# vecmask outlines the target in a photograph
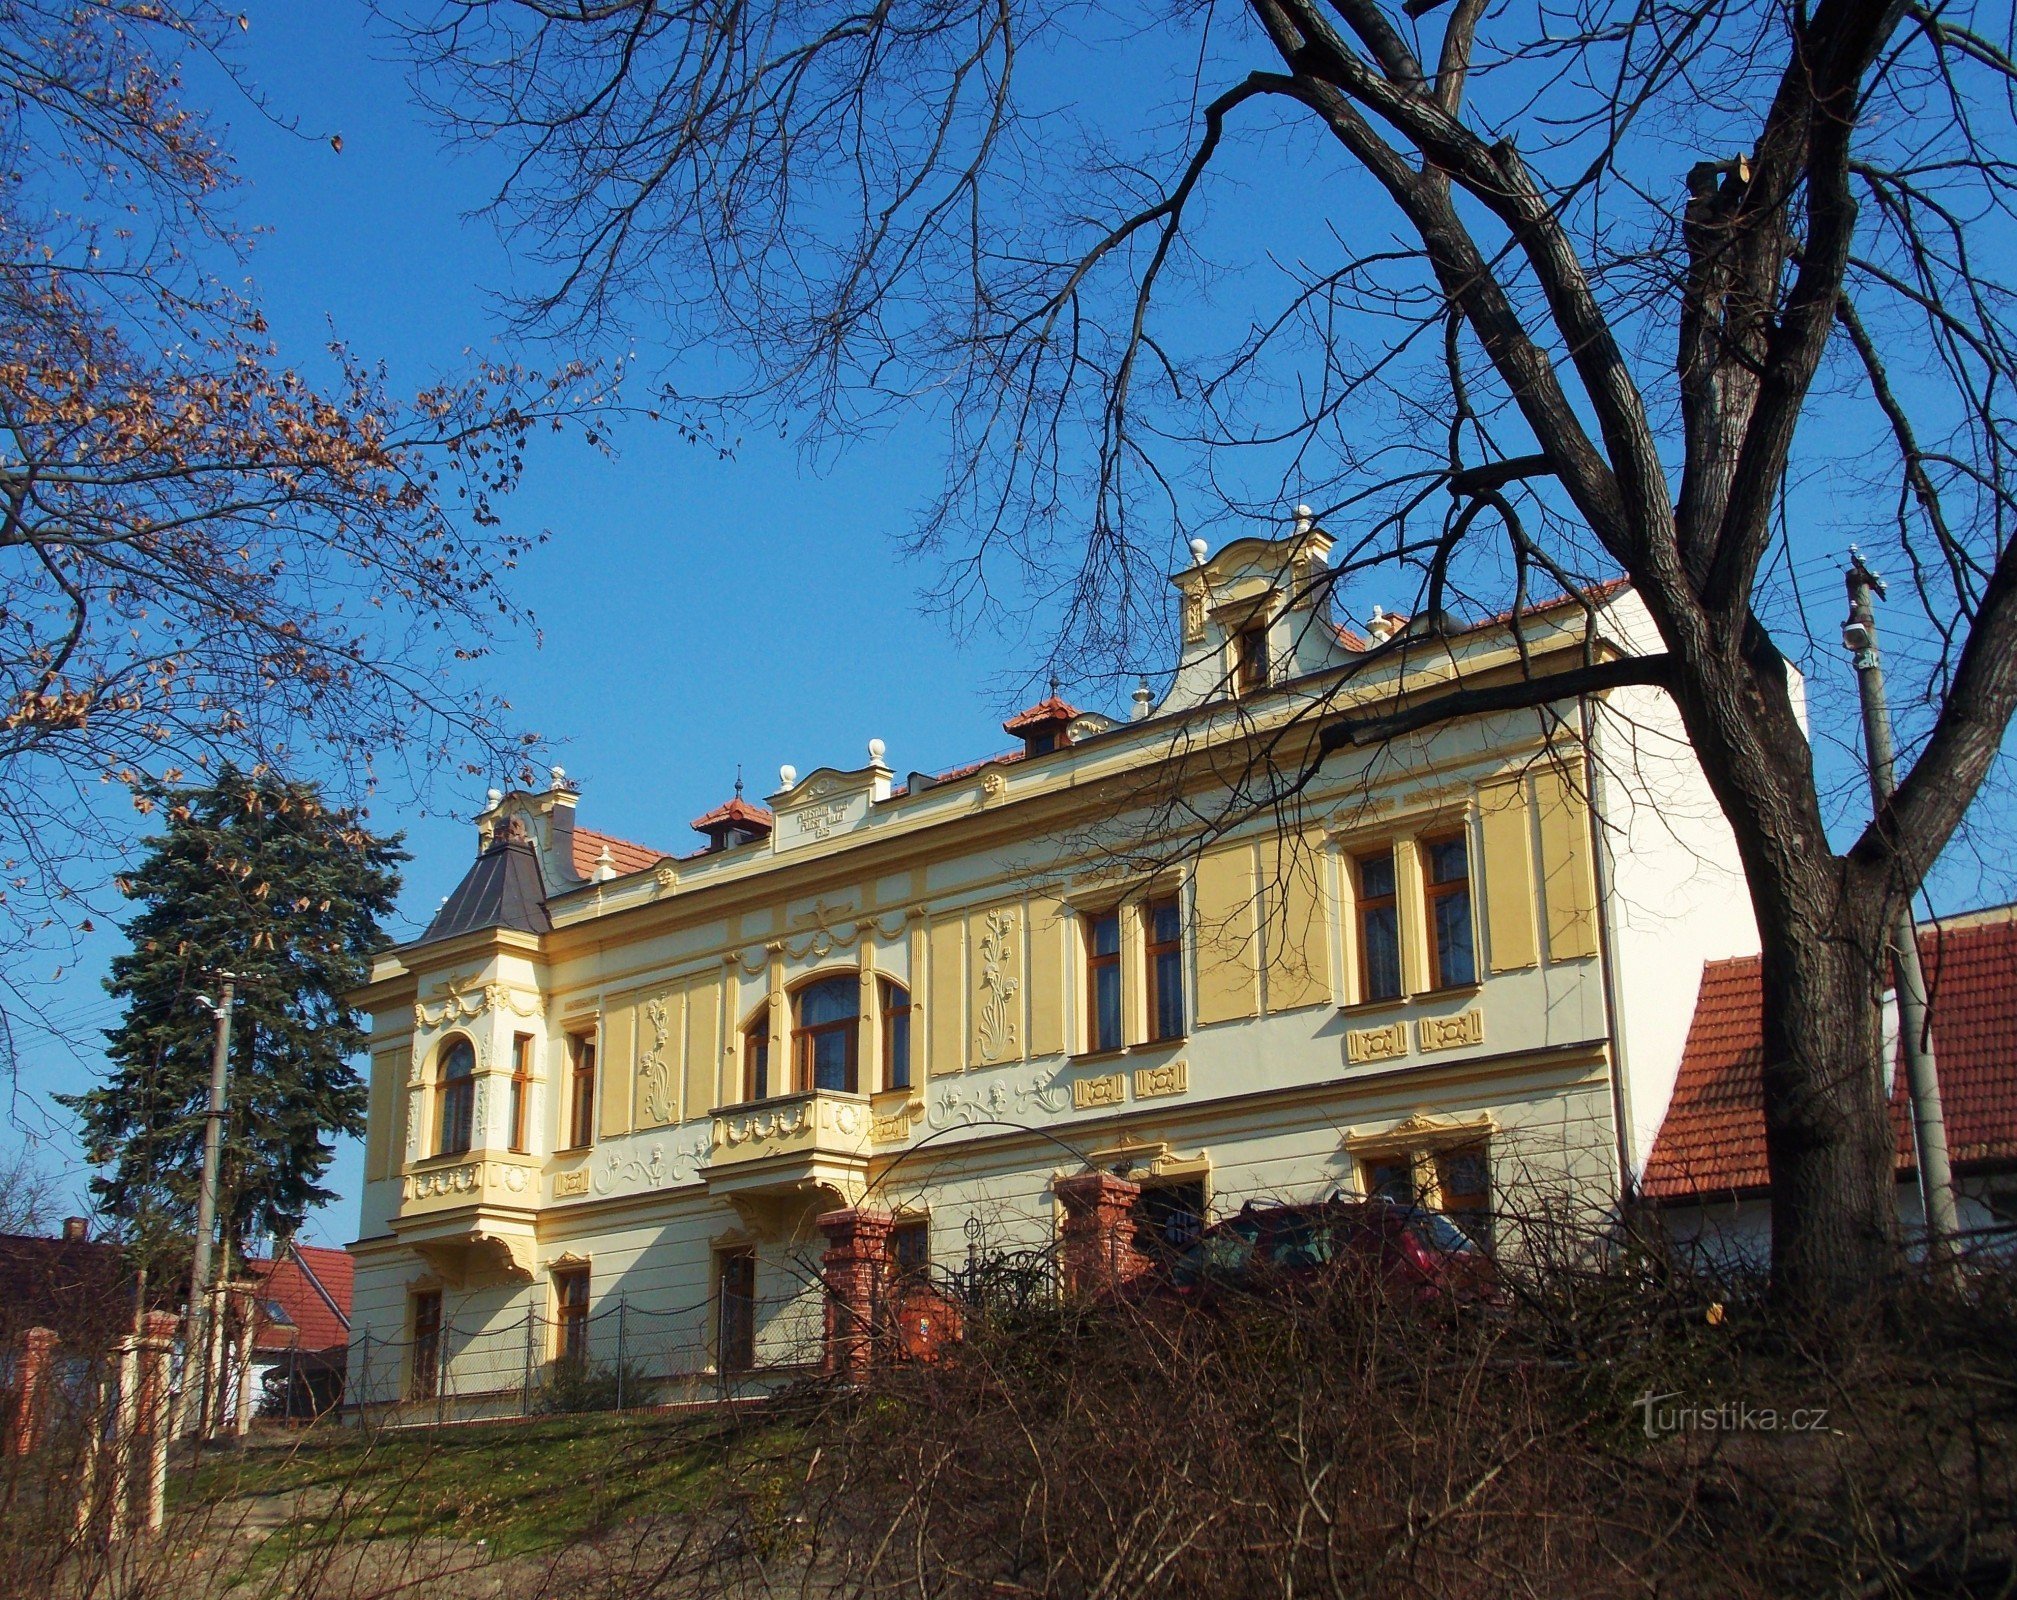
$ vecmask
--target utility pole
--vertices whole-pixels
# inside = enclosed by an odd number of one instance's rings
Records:
[[[1904,896],[1892,932],[1895,995],[1912,1109],[1918,1179],[1926,1228],[1928,1259],[1940,1267],[1951,1259],[1958,1228],[1949,1157],[1917,932],[1909,893]],[[1885,585],[1852,547],[1852,560],[1846,575],[1849,609],[1842,636],[1858,675],[1873,807],[1880,814],[1895,788],[1895,749],[1880,656],[1872,596],[1885,597]]]
[[[235,998],[235,979],[225,973],[218,1000],[199,995],[197,1000],[214,1013],[216,1026],[207,1106],[202,1179],[185,1332],[184,1378],[178,1432],[187,1431],[192,1386],[196,1386],[199,1405],[196,1423],[198,1438],[207,1436],[212,1424],[211,1343],[209,1320],[212,1314],[210,1291],[212,1237],[216,1224],[223,1124],[225,1119],[232,1015]]]

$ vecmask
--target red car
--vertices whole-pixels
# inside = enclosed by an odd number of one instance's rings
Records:
[[[1259,1293],[1291,1292],[1337,1276],[1357,1276],[1418,1300],[1491,1301],[1500,1297],[1492,1259],[1444,1214],[1377,1198],[1274,1205],[1249,1202],[1238,1214],[1210,1227],[1172,1263],[1157,1289],[1189,1299],[1223,1287]]]

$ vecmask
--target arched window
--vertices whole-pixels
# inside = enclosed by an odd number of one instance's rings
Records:
[[[444,1155],[465,1153],[471,1148],[473,1128],[475,1053],[468,1039],[456,1038],[444,1048],[438,1071],[438,1120],[437,1153]]]
[[[798,1090],[858,1091],[859,978],[849,975],[820,980],[798,991],[794,999],[793,1057]]]
[[[882,979],[879,983],[881,1009],[882,1088],[887,1089],[909,1088],[911,1083],[911,1003],[908,991],[892,980]]]

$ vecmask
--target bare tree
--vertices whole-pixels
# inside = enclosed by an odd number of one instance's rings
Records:
[[[827,437],[919,412],[950,429],[948,484],[915,536],[947,561],[951,596],[984,599],[1005,583],[1059,604],[1062,638],[1084,668],[1123,669],[1138,624],[1166,614],[1157,569],[1196,520],[1280,506],[1287,490],[1353,519],[1343,569],[1409,568],[1432,626],[1450,610],[1622,573],[1651,608],[1663,652],[1410,709],[1407,725],[1641,681],[1671,693],[1739,842],[1764,942],[1766,1089],[1778,1283],[1790,1296],[1827,1301],[1862,1293],[1895,1262],[1891,1142],[1876,1077],[1879,981],[1892,908],[1921,882],[1986,778],[2017,700],[2017,559],[2010,542],[2011,291],[1992,263],[2009,258],[2016,84],[2007,11],[1890,0],[1787,6],[1714,0],[1409,0],[1271,0],[1134,9],[1024,0],[795,6],[630,0],[444,0],[405,20],[424,88],[454,131],[513,149],[498,208],[551,273],[521,308],[527,325],[579,334],[652,328],[675,355],[738,363],[722,399],[810,414]],[[1845,851],[1835,850],[1775,620],[1788,621],[1788,523],[1818,506],[1823,477],[1911,572],[1931,641],[1914,758],[1893,799]],[[1324,730],[1328,747],[1406,730],[1345,723]],[[1266,205],[1220,201],[1236,180],[1258,187]]]
[[[525,759],[501,701],[471,678],[495,626],[520,614],[502,582],[530,541],[502,529],[497,501],[516,484],[533,431],[578,426],[598,440],[602,391],[590,372],[571,362],[546,375],[491,361],[401,400],[374,365],[333,344],[330,383],[282,365],[257,303],[219,274],[244,262],[247,241],[231,213],[232,165],[180,82],[184,63],[207,57],[228,71],[239,19],[204,0],[0,0],[0,118],[9,168],[0,192],[0,822],[7,883],[0,897],[0,944],[17,954],[82,927],[96,867],[131,831],[101,799],[225,763],[318,771],[355,799],[392,774],[416,779],[453,762],[508,773]],[[0,967],[18,1010],[20,965]]]

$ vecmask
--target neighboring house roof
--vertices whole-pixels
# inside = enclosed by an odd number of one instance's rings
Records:
[[[260,1281],[260,1317],[255,1335],[255,1348],[260,1352],[327,1351],[347,1347],[354,1276],[353,1259],[343,1250],[297,1245],[277,1259],[256,1259],[246,1262],[247,1273]]]
[[[1763,1193],[1769,1188],[1762,1103],[1762,989],[1760,961],[1756,956],[1706,963],[1674,1093],[1640,1185],[1647,1198],[1667,1202]],[[2017,1160],[2017,908],[2001,907],[1921,928],[1920,944],[1931,1008],[1933,1039],[1951,1159],[1958,1169]],[[1890,1107],[1900,1176],[1912,1173],[1915,1165],[1907,1083],[1902,1061],[1896,1066]]]
[[[605,833],[576,826],[572,833],[571,858],[576,877],[591,878],[599,863],[603,848],[608,848],[616,875],[622,876],[648,869],[664,858],[667,853]]]
[[[478,857],[421,936],[421,943],[482,929],[499,928],[542,934],[551,928],[537,856],[532,845],[522,837],[499,837]]]
[[[33,1327],[52,1328],[66,1345],[102,1346],[134,1325],[133,1280],[120,1245],[108,1242],[20,1235],[0,1235],[0,1337]]]

